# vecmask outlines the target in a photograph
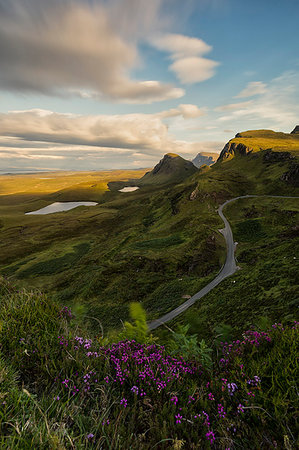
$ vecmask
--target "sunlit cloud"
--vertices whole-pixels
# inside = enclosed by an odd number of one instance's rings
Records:
[[[66,0],[46,2],[42,0],[13,0],[8,4],[0,1],[0,59],[1,63],[0,80],[0,89],[16,92],[41,93],[48,95],[70,96],[77,95],[83,98],[93,98],[98,99],[109,98],[117,101],[133,103],[148,103],[182,97],[185,91],[168,83],[162,83],[156,80],[135,80],[130,77],[130,72],[139,62],[136,40],[125,39],[124,33],[121,34],[112,19],[113,14],[103,4]],[[126,1],[127,6],[132,8],[134,2]],[[156,0],[153,15],[160,4]],[[152,9],[147,7],[148,12]]]
[[[177,34],[166,34],[155,37],[151,39],[151,44],[160,50],[170,53],[170,58],[174,61],[169,67],[170,70],[174,72],[182,84],[191,84],[204,81],[214,76],[216,68],[220,63],[202,56],[211,51],[212,47],[200,39]]]
[[[126,168],[135,166],[142,167],[152,167],[166,152],[173,152],[178,153],[189,159],[193,158],[199,151],[215,150],[220,151],[223,143],[191,142],[176,138],[169,131],[169,126],[162,120],[180,116],[184,121],[200,116],[202,112],[197,106],[182,104],[175,109],[155,114],[139,114],[86,116],[70,114],[62,114],[44,110],[17,111],[0,114],[0,153],[6,160],[6,166],[25,167],[30,159],[37,162],[37,167],[46,161],[50,169],[56,160],[60,161],[61,168],[68,169],[84,168]]]

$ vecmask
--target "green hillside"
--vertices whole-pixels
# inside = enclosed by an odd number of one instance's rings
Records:
[[[1,273],[18,281],[21,285],[29,288],[35,287],[55,295],[56,301],[70,305],[80,304],[87,316],[99,318],[105,328],[119,328],[122,320],[128,318],[128,304],[133,301],[142,301],[151,320],[184,302],[184,296],[192,295],[210,281],[220,269],[225,257],[225,244],[222,236],[218,231],[223,225],[215,209],[228,198],[249,194],[298,195],[296,170],[291,169],[299,163],[295,153],[289,157],[280,159],[280,153],[263,150],[223,162],[219,161],[211,167],[203,167],[181,182],[166,185],[152,184],[140,186],[140,190],[126,194],[115,191],[95,191],[95,180],[86,186],[85,200],[97,200],[99,205],[91,208],[81,207],[68,212],[44,216],[23,216],[25,211],[37,209],[61,198],[61,188],[55,193],[55,182],[51,179],[53,192],[42,194],[35,191],[0,196],[1,229],[0,260]],[[273,210],[265,209],[265,224],[262,229],[269,228],[272,219],[278,221],[283,218],[289,202],[281,200]],[[80,183],[67,187],[67,200],[77,200],[77,192],[81,192],[84,174]],[[294,200],[291,205],[293,211],[292,224],[298,220],[298,201]],[[279,255],[279,235],[273,240],[274,250]],[[289,309],[287,301],[280,311],[287,316]],[[181,168],[181,158],[171,156],[171,165],[176,160]],[[91,327],[97,325],[94,320],[88,319]],[[263,257],[258,259],[262,271]],[[106,183],[113,174],[106,174]],[[270,263],[265,253],[265,264]],[[290,218],[286,215],[286,228]],[[291,245],[298,245],[296,238]],[[245,270],[254,270],[252,265]],[[282,286],[276,295],[283,292]],[[295,177],[284,175],[294,173]],[[222,285],[216,288],[221,291]]]
[[[296,448],[296,428],[295,355],[298,342],[297,311],[298,307],[299,199],[267,198],[262,195],[299,196],[298,179],[299,151],[285,144],[280,150],[268,148],[231,154],[210,167],[192,170],[191,176],[180,178],[186,160],[172,155],[165,159],[156,172],[158,183],[140,184],[140,190],[124,194],[115,187],[144,175],[145,171],[69,174],[42,181],[37,176],[3,177],[0,199],[0,273],[0,327],[0,447],[6,449],[60,449],[77,448],[114,449],[191,448],[195,449],[260,448]],[[240,199],[228,205],[224,212],[231,224],[234,238],[238,242],[236,254],[240,270],[225,280],[186,312],[151,335],[147,331],[146,321],[156,318],[178,306],[214,278],[221,268],[226,256],[225,242],[219,230],[223,225],[216,210],[225,200],[252,193],[261,197]],[[97,200],[98,205],[45,216],[24,216],[25,212],[37,209],[55,201],[77,200]],[[167,166],[169,161],[171,170],[178,164],[179,179],[170,182]],[[247,149],[247,139],[257,139],[258,131],[236,138]],[[108,190],[111,181],[115,189]]]
[[[238,133],[235,138],[231,139],[226,145],[222,151],[219,158],[221,160],[226,160],[231,157],[249,153],[258,152],[264,150],[271,150],[275,152],[281,152],[286,151],[295,156],[298,156],[299,148],[299,135],[296,133],[289,133],[275,132],[271,130],[252,130],[249,131]]]
[[[153,170],[145,174],[137,183],[138,186],[151,185],[157,185],[166,184],[177,183],[181,182],[196,172],[197,168],[193,164],[192,162],[186,160],[180,156],[176,154],[172,153],[167,153],[163,158],[154,168]]]

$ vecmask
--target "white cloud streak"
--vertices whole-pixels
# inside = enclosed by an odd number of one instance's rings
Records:
[[[263,94],[266,92],[267,86],[266,84],[260,81],[255,81],[257,82],[249,82],[247,85],[235,98],[243,98],[250,97]]]
[[[231,122],[235,127],[237,123],[241,123],[246,122],[245,129],[250,129],[268,128],[280,131],[282,130],[289,131],[297,124],[299,115],[299,107],[296,95],[298,91],[299,79],[299,72],[292,72],[286,72],[269,82],[266,88],[264,83],[259,82],[262,87],[257,98],[250,101],[239,103],[240,107],[237,107],[238,104],[230,104],[221,106],[215,109],[218,111],[226,111],[231,113],[217,119],[222,122]]]

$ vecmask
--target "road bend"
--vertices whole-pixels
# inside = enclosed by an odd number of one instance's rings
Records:
[[[227,252],[225,264],[215,278],[208,284],[189,299],[179,306],[161,317],[148,323],[149,330],[153,330],[176,317],[185,311],[197,301],[208,293],[225,279],[235,273],[239,268],[236,263],[235,254],[236,245],[233,239],[232,231],[229,222],[223,213],[223,209],[226,205],[239,199],[256,197],[261,198],[266,197],[272,198],[299,199],[299,197],[290,196],[250,195],[244,195],[246,196],[241,196],[228,200],[219,207],[218,212],[219,215],[223,221],[225,226],[223,229],[219,230],[224,236],[226,243]]]

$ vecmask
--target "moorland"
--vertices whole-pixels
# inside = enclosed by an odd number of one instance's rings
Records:
[[[298,305],[298,232],[299,198],[276,198],[271,196],[299,197],[299,135],[259,130],[239,134],[226,145],[215,164],[197,169],[177,155],[167,154],[153,170],[21,175],[8,175],[0,177],[0,244],[1,302],[0,310],[1,394],[3,410],[0,420],[2,448],[183,448],[295,448],[295,347],[298,336],[295,322]],[[181,304],[215,277],[225,261],[226,247],[220,229],[224,226],[216,210],[226,200],[249,194],[259,197],[238,199],[224,209],[237,244],[236,257],[240,270],[225,280],[186,312],[150,335],[145,322],[157,318]],[[26,212],[35,210],[57,201],[95,201],[97,205],[44,216],[24,216]],[[127,193],[118,192],[122,186],[139,185],[139,190]]]

